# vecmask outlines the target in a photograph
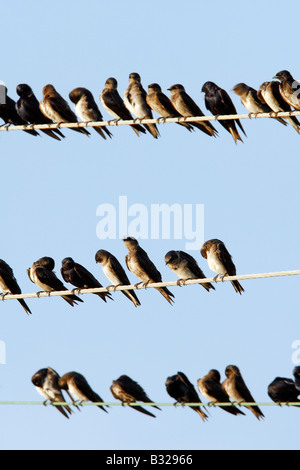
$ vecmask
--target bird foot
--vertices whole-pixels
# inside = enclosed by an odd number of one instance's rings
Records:
[[[41,294],[45,292],[46,291],[38,291],[36,294],[37,297],[39,298]]]
[[[143,285],[145,284],[142,282],[140,282],[134,285],[134,286],[137,290],[139,288]]]
[[[110,285],[105,288],[108,290],[110,290],[115,292],[118,286],[120,286],[123,284],[119,284],[117,285]]]
[[[80,288],[74,288],[73,290],[72,288],[72,292],[75,296],[75,294],[80,294],[81,290]]]
[[[185,285],[185,280],[183,279],[179,279],[178,278],[177,285],[181,287],[183,285]]]
[[[4,301],[6,296],[9,294],[7,293],[1,295],[1,300]]]

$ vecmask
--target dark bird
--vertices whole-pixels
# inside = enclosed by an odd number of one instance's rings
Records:
[[[87,88],[79,87],[74,89],[69,93],[69,97],[71,101],[75,104],[75,110],[77,115],[82,121],[87,122],[98,122],[103,121],[102,115],[97,105],[91,92]],[[111,138],[113,134],[104,126],[100,127],[94,127],[94,130],[104,139],[106,139],[106,135]]]
[[[300,395],[300,366],[295,366],[293,370],[293,374],[295,383],[295,386],[299,393]]]
[[[178,372],[177,374],[172,376],[168,377],[165,384],[167,392],[170,396],[176,400],[176,403],[201,403],[201,402],[195,388],[184,373]],[[190,406],[190,408],[197,412],[201,417],[204,422],[208,417],[203,411],[201,406]]]
[[[142,87],[140,75],[137,73],[131,73],[129,76],[129,84],[128,88],[124,91],[124,103],[127,109],[134,115],[140,119],[148,118],[146,119],[153,119],[153,117],[151,109],[147,103],[146,99],[147,95],[146,91]],[[149,133],[155,138],[158,138],[160,135],[158,130],[156,124],[144,124],[144,126]]]
[[[259,89],[257,94],[259,98],[262,102],[267,104],[274,112],[289,112],[293,110],[288,103],[282,98],[279,87],[280,87],[280,82],[276,81],[266,82],[262,83]],[[297,133],[300,133],[300,129],[299,128],[300,124],[295,116],[291,116],[283,118],[293,126]]]
[[[96,403],[103,403],[103,399],[95,392],[93,390],[83,375],[79,373],[73,371],[63,375],[58,382],[60,388],[69,392],[80,404],[85,401],[90,401]],[[109,412],[101,405],[95,405],[107,413]]]
[[[4,296],[8,294],[20,294],[22,293],[18,283],[15,277],[12,269],[4,260],[0,260],[0,290]],[[25,299],[17,299],[24,309],[27,314],[31,314],[31,311],[24,300]]]
[[[273,78],[280,80],[280,84],[279,89],[282,97],[289,105],[297,110],[300,110],[300,83],[293,78],[291,74],[286,69],[277,73]]]
[[[298,398],[300,391],[296,389],[295,383],[292,379],[288,378],[281,377],[276,377],[269,385],[267,391],[269,396],[274,402],[279,404],[283,402],[287,403],[292,402],[300,402]]]
[[[222,384],[222,386],[227,394],[231,398],[236,402],[239,403],[243,402],[248,403],[254,403],[255,401],[249,390],[246,385],[238,367],[233,365],[226,366],[225,372],[226,378]],[[262,412],[257,405],[244,405],[255,415],[258,420],[264,418],[264,416]]]
[[[152,401],[147,395],[143,388],[135,381],[126,375],[121,375],[117,380],[113,380],[112,384],[110,388],[111,392],[115,399],[119,400],[124,404],[130,404],[138,402],[151,403]],[[155,415],[140,406],[133,406],[132,408],[142,413],[152,417],[156,417]],[[150,405],[159,410],[161,409],[155,405]]]
[[[18,114],[22,119],[28,123],[35,124],[53,124],[53,121],[45,117],[40,110],[38,101],[30,86],[26,84],[19,84],[16,89],[17,94],[20,97],[16,103],[16,110]],[[60,141],[60,137],[63,138],[65,137],[59,129],[39,129],[43,132],[50,137]]]
[[[127,285],[131,285],[131,284],[124,269],[115,256],[105,250],[98,250],[95,256],[96,263],[101,263],[103,271],[106,276],[114,286]],[[137,307],[141,305],[139,300],[134,291],[135,290],[129,290],[125,291],[121,291],[128,299],[132,301],[135,307]]]
[[[261,113],[270,113],[273,111],[266,103],[262,103],[257,94],[257,90],[249,86],[244,83],[239,83],[233,87],[233,91],[240,97],[241,102],[247,110],[254,114]],[[278,117],[271,117],[286,126],[287,124],[282,118]]]
[[[70,283],[76,287],[81,289],[88,288],[99,288],[103,287],[97,279],[85,268],[81,265],[75,262],[71,257],[67,257],[62,260],[62,264],[61,271],[62,276],[65,281]],[[113,300],[110,293],[106,292],[100,292],[98,293],[94,293],[106,302],[107,298]]]
[[[168,89],[171,93],[170,98],[171,103],[180,115],[184,117],[199,117],[204,116],[203,112],[191,97],[187,94],[183,85],[179,84],[175,84]],[[210,136],[215,136],[219,133],[217,131],[209,121],[205,121],[197,122],[190,122],[189,124],[199,129],[205,133]]]
[[[33,263],[32,267],[28,268],[27,271],[30,280],[38,286],[44,291],[48,292],[55,291],[61,291],[68,290],[64,285],[61,280],[57,278],[56,274],[54,272],[55,263],[53,258],[47,257],[43,257]],[[62,296],[62,298],[72,306],[78,302],[84,302],[80,298],[73,294]]]
[[[217,239],[211,239],[204,243],[200,251],[202,256],[207,260],[209,268],[218,274],[214,277],[215,281],[220,275],[222,279],[226,276],[236,276],[236,268],[233,262],[230,254],[222,241]],[[236,292],[241,294],[245,291],[238,280],[231,281],[231,282]]]
[[[39,106],[42,113],[48,118],[52,120],[57,123],[77,123],[78,121],[75,113],[71,109],[69,105],[65,99],[57,92],[53,85],[49,84],[43,87],[43,98],[40,102]],[[88,136],[90,135],[89,131],[82,127],[73,127],[72,130],[82,133]]]
[[[65,400],[60,387],[58,383],[60,377],[56,371],[49,367],[38,370],[32,377],[31,380],[37,391],[46,399],[45,404],[48,400],[52,403],[61,403],[65,402]],[[71,408],[67,405],[55,405],[55,408],[60,412],[67,418],[72,414]]]
[[[192,256],[185,252],[181,251],[175,251],[173,250],[168,252],[165,256],[165,261],[168,266],[179,278],[177,284],[179,285],[189,279],[205,279],[206,277],[196,261]],[[215,287],[210,283],[199,283],[208,291],[211,289],[215,290]]]
[[[110,77],[105,81],[105,86],[100,95],[100,101],[105,110],[116,119],[119,120],[132,120],[134,119],[129,111],[124,104],[124,103],[118,92],[117,88],[118,84],[116,78]],[[146,134],[146,130],[141,125],[137,124],[129,125],[139,137],[140,133]]]
[[[216,116],[221,115],[232,115],[237,114],[236,109],[229,95],[225,90],[221,88],[211,81],[206,81],[203,86],[201,91],[205,93],[205,103],[206,107],[212,114]],[[246,137],[247,137],[242,125],[239,119],[231,120],[220,120],[219,122],[232,136],[237,145],[237,140],[243,141],[236,127],[236,123],[238,125]]]
[[[4,122],[6,124],[12,124],[17,126],[22,125],[27,125],[28,123],[21,118],[17,112],[16,107],[16,102],[11,98],[7,95],[7,89],[5,86],[5,103],[0,104],[0,117]],[[36,130],[32,129],[28,129],[30,130],[24,130],[24,132],[34,136],[39,136],[39,134]]]
[[[151,109],[164,118],[177,118],[182,117],[177,111],[174,107],[170,100],[162,91],[160,85],[153,83],[148,86],[148,94],[146,100]],[[184,127],[191,132],[194,131],[193,127],[189,123],[183,122],[178,122],[176,123]]]
[[[212,403],[231,403],[228,395],[222,387],[221,382],[221,377],[219,371],[212,369],[203,378],[199,378],[197,382],[198,388],[201,394],[206,398]],[[220,406],[220,408],[229,413],[235,415],[246,415],[234,405],[235,406]]]
[[[129,252],[125,258],[126,264],[128,269],[143,282],[146,287],[148,283],[162,282],[162,278],[161,274],[157,269],[153,263],[149,258],[146,252],[140,247],[138,241],[132,237],[128,237],[124,239],[125,245]],[[156,289],[163,295],[168,302],[172,305],[173,300],[174,296],[167,287],[157,287]]]

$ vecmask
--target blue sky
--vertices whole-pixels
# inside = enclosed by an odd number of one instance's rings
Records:
[[[300,269],[296,235],[299,231],[299,137],[291,126],[285,127],[270,119],[242,121],[248,137],[236,146],[230,135],[216,122],[220,137],[213,139],[200,132],[189,133],[175,124],[160,125],[161,139],[155,140],[149,135],[138,138],[128,126],[112,127],[113,139],[104,142],[93,130],[90,139],[66,129],[64,142],[57,142],[45,136],[34,138],[22,132],[1,133],[2,179],[1,258],[11,265],[24,293],[38,291],[27,276],[26,269],[41,256],[53,256],[59,275],[62,258],[70,256],[90,270],[105,285],[109,285],[100,266],[95,264],[94,255],[101,248],[111,251],[124,265],[126,250],[122,240],[100,240],[97,236],[97,207],[102,204],[112,204],[118,209],[119,196],[126,196],[129,204],[141,204],[150,210],[151,204],[204,204],[204,239],[218,238],[224,241],[240,274]],[[6,364],[0,364],[0,401],[39,401],[40,397],[31,383],[31,377],[39,368],[51,366],[61,374],[73,370],[81,372],[104,400],[113,401],[109,386],[123,373],[138,381],[155,402],[170,402],[164,386],[167,376],[183,371],[194,384],[213,367],[223,375],[227,364],[237,364],[257,402],[268,402],[267,386],[277,376],[292,377],[294,342],[298,340],[299,308],[298,277],[243,281],[244,295],[237,295],[229,283],[217,284],[215,292],[208,293],[199,286],[174,287],[175,304],[172,308],[154,289],[137,292],[143,306],[137,309],[119,292],[114,293],[114,301],[106,304],[95,296],[84,296],[82,305],[72,308],[59,297],[27,300],[33,315],[28,317],[16,301],[1,302],[0,339],[6,346]],[[237,82],[244,82],[255,88],[284,68],[299,79],[296,48],[297,30],[291,26],[290,16],[298,17],[299,2],[291,2],[287,11],[277,3],[254,1],[247,7],[236,1],[207,3],[171,1],[131,4],[118,0],[113,3],[90,1],[83,3],[66,1],[51,5],[30,1],[1,4],[3,46],[1,53],[1,79],[6,83],[9,95],[16,100],[16,85],[27,82],[40,100],[44,84],[52,83],[66,99],[73,88],[83,86],[91,90],[105,119],[111,118],[100,106],[99,95],[108,76],[117,77],[121,95],[128,84],[128,73],[139,72],[145,89],[151,83],[158,82],[165,93],[172,84],[180,82],[207,115],[201,88],[205,81],[212,80],[229,92],[239,113],[246,112],[232,88]],[[299,445],[299,410],[290,408],[264,407],[265,421],[259,422],[248,412],[242,417],[231,416],[218,409],[210,409],[210,420],[205,424],[191,409],[166,407],[153,420],[129,408],[111,407],[108,416],[93,407],[85,407],[67,420],[51,407],[1,405],[0,449],[297,449]],[[176,277],[164,264],[164,254],[171,249],[185,249],[186,239],[175,240],[142,240],[141,244],[161,272],[164,280],[172,280]],[[208,277],[213,276],[199,250],[191,251]],[[129,273],[132,283],[137,280]]]

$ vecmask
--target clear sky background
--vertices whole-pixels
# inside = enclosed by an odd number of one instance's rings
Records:
[[[300,137],[291,126],[285,127],[275,121],[261,119],[242,121],[248,137],[236,146],[230,135],[216,122],[219,138],[211,138],[200,132],[189,133],[175,124],[160,125],[161,138],[157,140],[146,134],[138,138],[128,126],[112,127],[113,139],[105,141],[92,130],[89,138],[66,129],[64,141],[58,142],[44,135],[34,138],[22,132],[0,133],[2,167],[1,256],[13,269],[23,292],[35,292],[39,290],[28,278],[26,269],[41,256],[53,256],[59,277],[62,258],[70,256],[90,270],[104,286],[109,284],[93,255],[101,248],[111,251],[123,265],[127,251],[122,240],[100,240],[96,235],[98,205],[108,203],[118,208],[119,196],[127,196],[128,204],[144,204],[149,210],[152,204],[204,204],[204,239],[218,238],[224,241],[240,274],[298,269]],[[227,364],[237,364],[257,402],[268,402],[267,386],[277,376],[293,377],[293,342],[299,340],[299,278],[295,277],[243,281],[244,295],[236,295],[230,283],[216,284],[216,291],[207,293],[201,286],[174,287],[175,304],[172,308],[158,292],[151,289],[137,292],[143,306],[136,309],[119,291],[114,294],[114,302],[105,303],[93,295],[83,296],[84,303],[72,308],[59,297],[27,300],[33,315],[27,316],[17,301],[0,302],[0,340],[6,344],[6,364],[0,364],[0,400],[40,401],[30,377],[40,368],[51,366],[61,374],[73,370],[82,373],[105,401],[114,401],[109,387],[123,373],[138,381],[155,402],[172,402],[165,389],[165,378],[182,370],[194,384],[213,367],[223,375]],[[211,80],[228,91],[240,113],[247,112],[231,89],[239,81],[256,88],[285,68],[299,80],[298,30],[290,19],[299,17],[299,3],[293,0],[285,10],[279,2],[254,1],[247,5],[237,1],[208,3],[199,1],[129,2],[69,1],[48,3],[19,0],[1,4],[1,79],[6,83],[9,95],[17,100],[15,89],[19,83],[28,83],[40,100],[44,84],[52,83],[66,99],[73,88],[83,86],[92,91],[105,119],[111,118],[100,105],[99,95],[108,76],[117,77],[121,95],[128,85],[128,73],[139,72],[145,89],[151,83],[158,82],[165,93],[172,84],[181,83],[207,115],[201,90],[204,81]],[[155,420],[129,408],[114,407],[106,414],[94,407],[85,407],[67,420],[52,407],[0,405],[0,449],[299,449],[300,409],[264,407],[265,420],[260,422],[247,410],[245,416],[232,416],[219,409],[209,408],[210,416],[206,424],[189,408],[164,407]],[[142,240],[141,244],[161,272],[164,280],[176,280],[175,276],[164,264],[164,254],[171,249],[185,249],[186,239],[176,240]],[[197,250],[191,251],[208,277],[214,276]],[[131,282],[138,280],[128,272]]]

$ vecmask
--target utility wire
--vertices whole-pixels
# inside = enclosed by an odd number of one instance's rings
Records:
[[[178,403],[174,403],[169,402],[165,403],[155,402],[124,403],[118,402],[90,402],[84,401],[80,404],[77,402],[58,402],[24,401],[0,401],[0,405],[30,405],[34,406],[38,405],[51,406],[70,406],[74,405],[79,406],[105,406],[109,407],[114,406],[128,406],[132,407],[147,406],[172,407],[196,407],[200,406],[205,407],[216,407],[249,406],[257,406],[261,407],[266,406],[300,406],[300,402],[281,402],[277,403],[273,402],[224,402],[226,403],[219,402],[213,403],[209,402],[205,403],[204,402]]]

